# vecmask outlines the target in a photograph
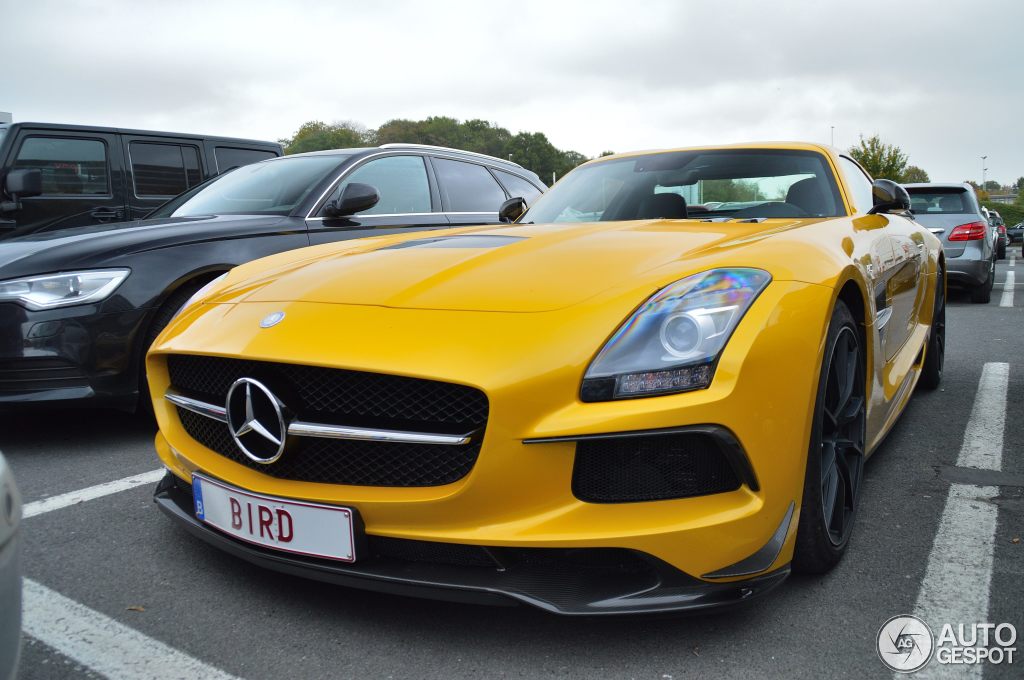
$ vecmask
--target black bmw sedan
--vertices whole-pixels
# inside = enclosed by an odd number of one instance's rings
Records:
[[[537,175],[509,161],[451,149],[413,145],[386,145],[379,147],[328,151],[283,157],[245,166],[204,183],[167,203],[144,220],[39,233],[0,242],[0,409],[29,405],[88,405],[134,410],[141,403],[144,353],[160,331],[203,285],[240,263],[279,252],[326,242],[413,230],[498,222],[498,209],[507,199],[520,197],[530,204],[545,188]]]

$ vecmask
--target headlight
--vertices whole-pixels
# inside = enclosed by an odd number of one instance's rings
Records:
[[[110,296],[114,291],[129,275],[130,269],[111,269],[107,270],[82,271],[30,277],[0,282],[0,302],[16,302],[36,311],[101,301]]]
[[[655,294],[628,318],[605,345],[587,370],[581,392],[582,401],[590,402],[686,391],[710,386],[716,361],[732,333],[751,304],[772,279],[766,271],[748,268],[714,270],[692,276],[670,285]]]
[[[206,284],[193,294],[177,311],[172,319],[177,318],[182,312],[193,304],[206,297],[210,291],[228,275],[226,271],[225,273],[217,277]]]

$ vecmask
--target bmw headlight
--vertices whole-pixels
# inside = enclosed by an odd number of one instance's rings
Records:
[[[71,272],[0,281],[0,302],[15,302],[35,311],[102,301],[110,296],[129,275],[130,269],[107,269],[101,270]]]
[[[649,299],[624,322],[601,350],[586,372],[581,391],[582,401],[592,402],[686,391],[709,387],[713,376],[715,363],[732,333],[750,306],[772,279],[767,272],[749,267],[712,270],[683,279],[664,288]]]

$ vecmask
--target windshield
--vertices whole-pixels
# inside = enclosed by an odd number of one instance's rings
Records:
[[[148,218],[236,214],[287,215],[305,199],[318,184],[350,156],[344,155],[323,155],[280,159],[252,164],[237,168],[179,196],[150,214]]]
[[[814,217],[829,217],[845,214],[834,178],[821,154],[807,151],[737,149],[728,150],[672,152],[630,157],[596,163],[575,169],[539,199],[524,215],[521,222],[536,223],[659,219],[730,219]]]
[[[7,133],[7,128],[2,126],[0,126],[0,144],[2,144],[3,140]]]

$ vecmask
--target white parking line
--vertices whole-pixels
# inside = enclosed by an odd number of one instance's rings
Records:
[[[231,680],[235,677],[164,644],[68,598],[30,579],[24,579],[24,631],[29,635],[93,671],[115,680],[173,679],[188,680],[199,678],[214,680]]]
[[[64,508],[85,501],[124,491],[138,486],[157,482],[162,478],[166,471],[163,468],[156,470],[104,483],[90,487],[28,503],[23,506],[23,517],[27,518]]]
[[[1000,307],[1013,307],[1015,272],[1011,271],[1006,271],[1006,278],[1004,282],[1002,296],[1000,302]]]
[[[990,501],[998,495],[998,487],[953,484],[950,488],[914,610],[915,614],[931,626],[935,634],[944,623],[983,623],[988,621],[990,590],[994,559],[994,541],[999,509]],[[993,470],[1001,470],[1007,389],[1009,380],[1009,363],[985,363],[957,462],[957,466]],[[983,664],[968,666],[942,665],[933,660],[915,678],[982,678]]]

